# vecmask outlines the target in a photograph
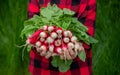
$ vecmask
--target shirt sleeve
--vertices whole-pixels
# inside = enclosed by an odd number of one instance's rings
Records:
[[[84,24],[86,27],[87,25],[88,31],[87,32],[90,36],[94,36],[95,27],[96,15],[96,0],[86,0],[88,1],[86,5],[86,7],[84,11],[82,9],[83,12],[82,13],[80,12],[77,14],[81,16],[78,17],[78,20]],[[82,44],[86,47],[85,48],[89,49],[91,47],[85,44]],[[85,4],[84,5],[85,7]]]
[[[38,15],[39,15],[39,2],[38,1],[40,0],[29,0],[28,5],[28,18],[32,18],[34,14],[35,16],[35,14]]]

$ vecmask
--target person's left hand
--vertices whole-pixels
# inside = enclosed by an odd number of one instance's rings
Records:
[[[60,58],[64,60],[67,60],[65,59],[70,60],[71,60],[77,57],[78,52],[82,51],[83,49],[84,51],[84,47],[82,46],[78,46],[80,47],[76,50],[70,49],[62,51],[64,52],[60,54]]]

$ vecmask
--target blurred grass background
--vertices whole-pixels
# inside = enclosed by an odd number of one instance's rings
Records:
[[[120,75],[120,42],[120,28],[119,30],[120,24],[120,7],[119,0],[97,0],[97,14],[96,27],[95,38],[99,40],[99,43],[93,45],[93,74],[96,75]],[[25,60],[26,61],[22,62],[21,57],[21,49],[17,47],[16,46],[16,45],[20,45],[22,44],[24,40],[21,41],[21,40],[19,36],[20,33],[22,28],[23,28],[23,23],[27,18],[27,0],[0,0],[0,75],[29,75],[28,68],[29,59],[28,61],[29,56],[27,52],[25,52]]]

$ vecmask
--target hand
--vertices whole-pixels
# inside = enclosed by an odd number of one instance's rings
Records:
[[[47,59],[51,57],[52,55],[52,53],[51,52],[46,50],[42,50],[40,47],[36,47],[37,52],[39,52],[41,56],[45,56]]]
[[[74,59],[77,55],[77,54],[74,50],[70,49],[66,50],[64,52],[64,59],[70,60]]]
[[[63,54],[60,54],[61,59],[64,59],[71,60],[77,57],[78,52],[82,51],[83,49],[84,51],[84,47],[82,46],[78,46],[80,47],[76,50],[71,49],[65,50],[64,49]]]
[[[37,47],[36,48],[37,52],[39,52],[41,56],[45,56],[46,54],[46,50],[42,50],[41,48]]]
[[[70,50],[65,50],[61,53],[59,54],[61,59],[63,60],[67,60],[65,59],[70,60],[71,60],[75,58],[77,55],[75,52],[75,50],[74,52],[71,48]]]

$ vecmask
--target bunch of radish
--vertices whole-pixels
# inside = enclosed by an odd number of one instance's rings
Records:
[[[79,50],[80,43],[78,43],[77,37],[73,35],[71,31],[68,30],[64,30],[61,28],[53,25],[51,26],[44,25],[46,26],[41,27],[40,29],[36,31],[30,36],[28,38],[26,41],[27,44],[38,48],[41,50],[49,51],[53,53],[60,54],[64,52],[66,50],[72,49],[73,50],[76,52]],[[36,51],[40,52],[39,50]]]

